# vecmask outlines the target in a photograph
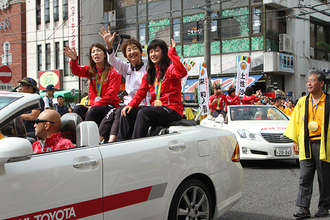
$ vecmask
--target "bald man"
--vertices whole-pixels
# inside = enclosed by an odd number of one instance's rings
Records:
[[[34,127],[35,129],[35,136],[39,139],[33,145],[33,154],[60,150],[64,149],[75,148],[71,141],[62,137],[59,131],[61,124],[61,117],[59,113],[54,110],[48,109],[43,111],[35,121]]]

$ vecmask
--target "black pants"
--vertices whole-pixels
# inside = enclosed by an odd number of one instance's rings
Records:
[[[121,107],[111,109],[105,116],[102,120],[100,125],[99,128],[100,135],[105,139],[105,143],[106,142],[109,140],[109,136],[112,135],[118,135],[119,124],[121,115],[121,110],[122,110],[124,106],[119,106]]]
[[[73,112],[79,114],[77,115],[81,116],[84,121],[93,121],[97,123],[99,125],[104,117],[113,107],[112,105],[95,106],[91,107],[88,111],[88,108],[82,105],[79,105],[74,108]],[[87,111],[87,115],[86,113]]]
[[[135,108],[125,117],[122,116],[120,119],[119,133],[118,134],[117,141],[129,139],[131,135],[131,139],[146,137],[148,130],[149,126],[166,126],[174,121],[181,120],[181,116],[175,111],[167,107],[163,106],[157,106],[159,107],[151,106],[143,107],[139,107]]]
[[[319,188],[319,193],[320,195],[318,207],[323,208],[330,209],[330,163],[319,160],[320,148],[320,143],[311,143],[311,154],[312,158],[310,159],[300,161],[300,171],[299,186],[299,190],[296,202],[296,206],[310,208],[310,202],[312,197],[314,174],[315,176],[315,169],[317,172]]]
[[[216,111],[212,111],[211,114],[213,117],[218,117],[219,114],[222,114],[225,119],[226,115],[226,112],[223,110],[214,110]]]

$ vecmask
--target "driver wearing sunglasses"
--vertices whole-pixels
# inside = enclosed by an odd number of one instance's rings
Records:
[[[73,148],[74,146],[70,140],[63,138],[59,131],[61,124],[61,116],[57,111],[48,109],[40,113],[39,117],[35,119],[34,124],[35,131],[35,135],[39,141],[34,142],[33,146],[33,154],[48,152],[60,150],[65,149]]]

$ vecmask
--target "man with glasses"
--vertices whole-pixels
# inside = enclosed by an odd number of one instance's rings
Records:
[[[25,126],[27,133],[29,137],[35,137],[34,134],[34,121],[43,110],[44,108],[44,102],[42,98],[40,96],[39,104],[40,102],[40,108],[36,109],[33,109],[33,110],[21,115],[21,117],[24,121]],[[39,89],[36,82],[33,78],[29,77],[24,77],[22,80],[18,81],[19,85],[19,88],[20,92],[25,93],[31,93],[29,94],[37,93],[38,95]]]
[[[329,95],[322,92],[322,89],[325,83],[326,74],[322,71],[313,69],[309,71],[307,83],[306,82],[309,95],[300,98],[293,112],[292,116],[286,129],[284,135],[293,140],[292,150],[295,154],[299,154],[300,168],[299,189],[296,204],[300,209],[294,214],[294,217],[303,218],[311,216],[309,209],[313,191],[313,183],[315,172],[317,170],[317,174],[319,186],[319,197],[318,210],[315,214],[315,217],[324,217],[329,214],[330,202],[330,143],[329,139],[330,135],[329,128],[330,119],[329,102]]]
[[[71,141],[62,137],[59,131],[61,124],[61,116],[57,111],[49,109],[42,112],[36,120],[34,125],[35,131],[35,135],[38,139],[38,141],[34,142],[33,146],[33,154],[48,152],[60,150],[64,149],[75,148]]]

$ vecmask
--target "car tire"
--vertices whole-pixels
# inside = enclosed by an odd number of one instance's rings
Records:
[[[168,220],[187,220],[185,219],[194,220],[205,219],[210,220],[213,214],[213,206],[210,194],[208,189],[202,181],[195,179],[191,179],[184,182],[180,185],[176,191],[172,200],[168,216]]]

